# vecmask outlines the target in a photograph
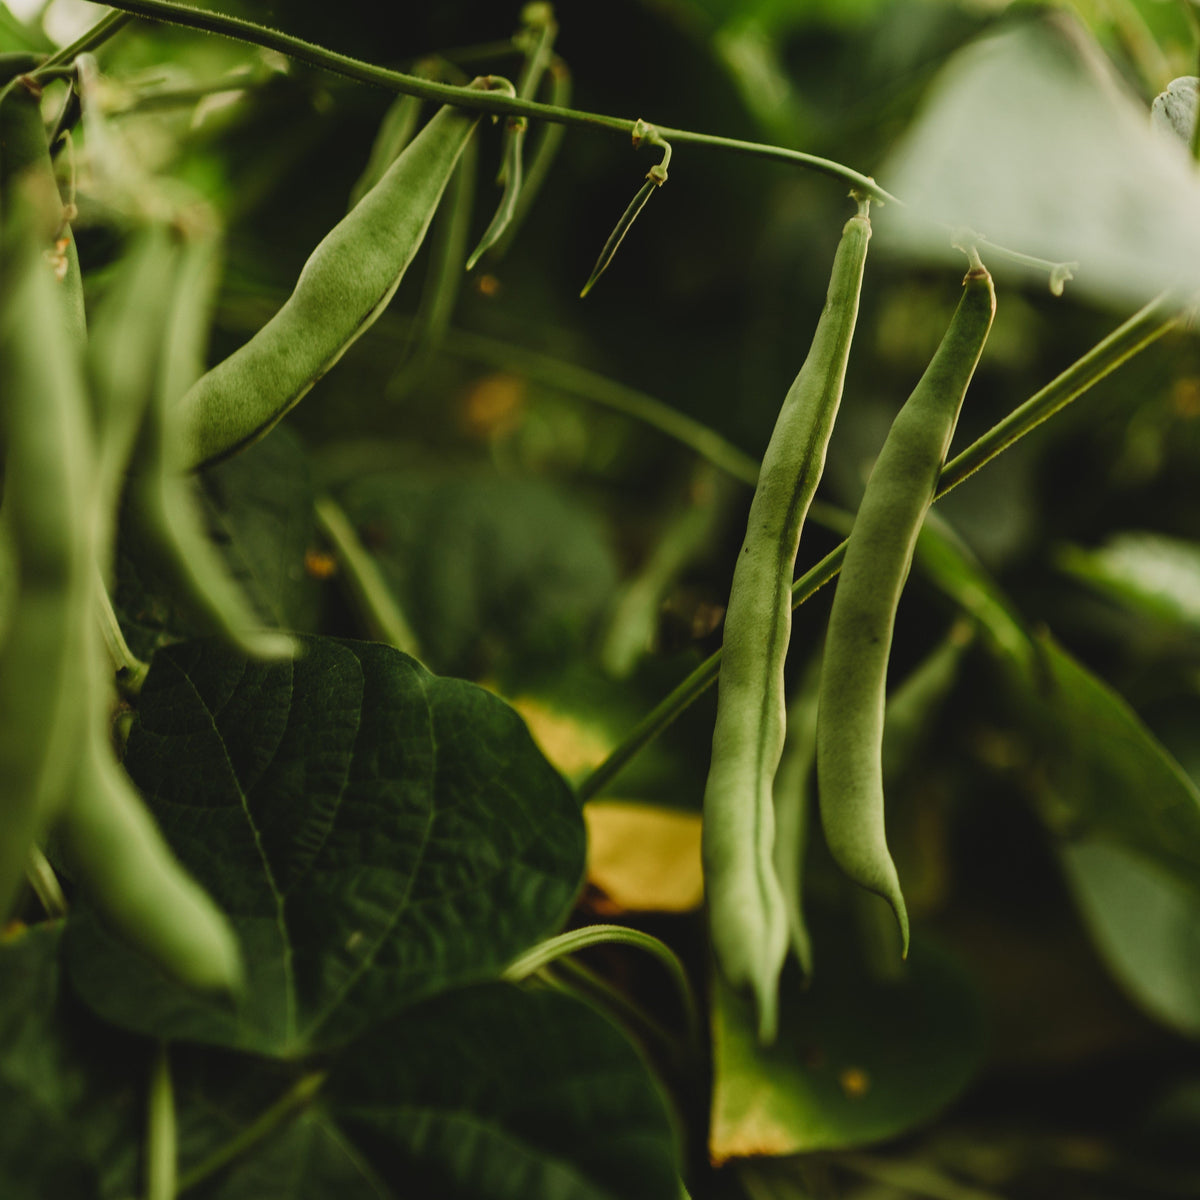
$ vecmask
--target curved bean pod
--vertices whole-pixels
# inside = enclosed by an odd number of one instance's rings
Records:
[[[991,276],[973,254],[973,265],[964,280],[964,291],[949,327],[930,364],[893,423],[869,479],[849,540],[831,611],[821,678],[817,738],[819,808],[825,836],[834,860],[853,881],[888,900],[896,915],[906,956],[909,938],[908,918],[896,871],[886,844],[881,757],[887,668],[896,612],[921,527],[933,497],[965,393],[982,352],[996,308]]]
[[[155,961],[167,974],[196,989],[235,991],[242,982],[239,944],[226,917],[176,859],[112,751],[106,720],[110,690],[105,657],[95,621],[90,622],[86,660],[88,675],[88,711],[70,796],[58,826],[59,844],[74,876],[92,906],[111,929]]]
[[[194,483],[179,460],[179,437],[176,422],[178,399],[197,375],[209,288],[205,285],[210,257],[209,247],[199,241],[183,250],[160,325],[162,346],[158,372],[127,494],[132,518],[156,553],[157,562],[179,595],[209,628],[249,657],[290,658],[295,648],[291,637],[263,626],[208,536],[193,491]]]
[[[91,449],[86,397],[75,344],[66,335],[62,299],[36,237],[26,235],[35,219],[15,211],[21,198],[10,195],[0,242],[0,268],[6,285],[0,298],[0,430],[5,447],[4,504],[0,510],[16,580],[0,660],[0,900],[0,921],[11,908],[31,843],[45,829],[63,803],[80,730],[80,670],[84,632],[91,614]]]
[[[17,203],[16,194],[19,188],[22,198],[18,203],[27,211],[23,217],[55,266],[55,276],[63,291],[67,321],[62,334],[81,346],[86,338],[82,283],[74,239],[59,192],[50,152],[49,134],[41,115],[41,86],[31,79],[16,77],[0,88],[0,218],[5,219],[2,209]]]
[[[378,317],[392,297],[423,240],[456,163],[480,116],[447,106],[441,109],[404,149],[380,179],[318,245],[303,268],[292,295],[270,321],[242,347],[199,379],[181,400],[179,416],[186,465],[192,469],[215,462],[263,436],[309,391]],[[492,85],[484,78],[473,85],[485,89]]]
[[[822,473],[828,441],[840,401],[871,230],[865,202],[845,226],[835,257],[828,293],[808,355],[786,397],[764,457],[732,583],[726,619],[711,763],[705,791],[702,850],[712,943],[718,966],[732,985],[754,989],[758,1011],[760,1041],[770,1042],[775,1035],[778,979],[788,944],[788,909],[774,870],[774,824],[772,786],[785,739],[784,663],[791,630],[790,587],[802,524]]]

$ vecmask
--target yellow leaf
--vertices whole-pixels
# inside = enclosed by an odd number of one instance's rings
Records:
[[[653,807],[629,802],[605,800],[585,804],[584,814],[589,836],[588,879],[621,910],[683,912],[698,908],[704,900],[700,852],[701,820],[699,814]]]

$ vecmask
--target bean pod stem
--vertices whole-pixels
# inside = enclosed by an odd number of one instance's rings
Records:
[[[825,836],[834,860],[852,880],[887,900],[896,915],[906,956],[909,939],[908,917],[895,866],[886,843],[881,761],[887,668],[897,607],[923,521],[932,501],[965,394],[981,355],[996,310],[992,279],[972,250],[972,266],[964,280],[964,291],[949,327],[930,364],[893,423],[869,479],[848,543],[830,616],[821,678],[817,735],[819,806]]]

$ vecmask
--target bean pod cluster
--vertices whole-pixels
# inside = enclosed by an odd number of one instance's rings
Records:
[[[87,325],[68,209],[60,198],[36,81],[22,74],[37,65],[26,56],[3,56],[0,63],[0,457],[4,611],[0,619],[0,921],[14,908],[31,848],[52,834],[57,855],[91,908],[167,973],[196,988],[235,990],[242,976],[238,945],[229,922],[173,855],[116,756],[110,729],[116,693],[101,626],[116,540],[116,514],[122,506],[175,592],[204,625],[252,657],[286,657],[296,649],[290,636],[263,627],[208,538],[193,493],[192,470],[252,441],[277,421],[383,309],[420,244],[477,117],[449,107],[439,112],[314,252],[285,308],[244,348],[206,374],[201,365],[212,278],[213,242],[184,221],[149,220],[133,235]]]

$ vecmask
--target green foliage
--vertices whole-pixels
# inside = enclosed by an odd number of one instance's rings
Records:
[[[1181,3],[966,4],[927,0],[634,0],[571,6],[424,5],[385,45],[372,5],[318,1],[264,5],[135,3],[161,20],[113,24],[1,99],[36,153],[48,226],[36,248],[13,218],[15,142],[0,145],[0,303],[22,380],[65,378],[92,403],[45,442],[46,472],[12,439],[0,448],[0,642],[5,752],[23,763],[40,744],[59,800],[74,805],[85,748],[161,846],[153,865],[96,888],[58,814],[35,803],[0,845],[29,881],[0,928],[0,1197],[152,1200],[151,1159],[194,1200],[643,1200],[693,1200],[1176,1197],[1197,1192],[1200,1066],[1200,675],[1196,644],[1200,517],[1194,494],[1200,359],[1184,316],[1195,288],[1197,175],[1182,143],[1153,133],[1149,108],[1173,77],[1195,74],[1200,32]],[[789,732],[762,869],[783,879],[796,963],[783,969],[775,1044],[763,1047],[755,1003],[716,970],[707,912],[625,912],[587,865],[587,829],[620,811],[644,892],[700,893],[699,816],[713,732],[722,620],[762,455],[819,316],[850,186],[884,188],[906,203],[871,204],[875,236],[824,476],[810,458],[798,490],[820,489],[800,541],[790,641],[775,648]],[[817,673],[843,537],[891,421],[933,352],[963,271],[954,242],[972,242],[997,281],[997,322],[964,406],[948,494],[925,520],[885,661],[875,658],[888,845],[912,926],[912,958],[902,963],[890,910],[841,874],[814,822]],[[102,915],[133,899],[182,940],[154,882],[164,870],[229,920],[245,970],[240,989],[197,993]],[[157,459],[225,591],[204,611],[136,517],[134,476]],[[356,203],[449,98],[483,117],[449,183],[450,154],[358,224]],[[49,585],[74,633],[48,653],[23,634],[46,616],[33,570],[68,527],[63,506],[93,477],[101,481],[79,505],[73,594]],[[176,398],[203,366],[231,376],[250,425],[191,403],[192,462],[225,454],[309,394],[270,434],[183,481]],[[582,305],[575,301],[605,234],[651,164],[671,154],[671,176],[645,210]],[[54,693],[92,732],[22,726],[55,662],[72,671],[104,630],[111,659]],[[0,429],[52,435],[46,387],[0,378]],[[255,662],[205,632],[251,621],[298,643],[292,660]],[[618,943],[658,944],[707,1003],[707,1045],[698,1046],[668,970]],[[17,258],[59,288],[72,319],[52,322],[12,298]],[[39,24],[0,5],[0,55],[54,50]],[[224,256],[214,294],[173,264],[218,243]],[[166,1062],[174,1121],[147,1120],[153,1078]],[[6,766],[0,817],[32,797]],[[1164,286],[1176,289],[1106,338],[1133,305]],[[281,327],[285,353],[238,370]],[[516,83],[447,94],[476,74]],[[882,555],[869,556],[867,583],[880,598]],[[5,58],[0,89],[34,61]],[[402,263],[376,254],[400,230]],[[497,238],[468,275],[467,250]]]

